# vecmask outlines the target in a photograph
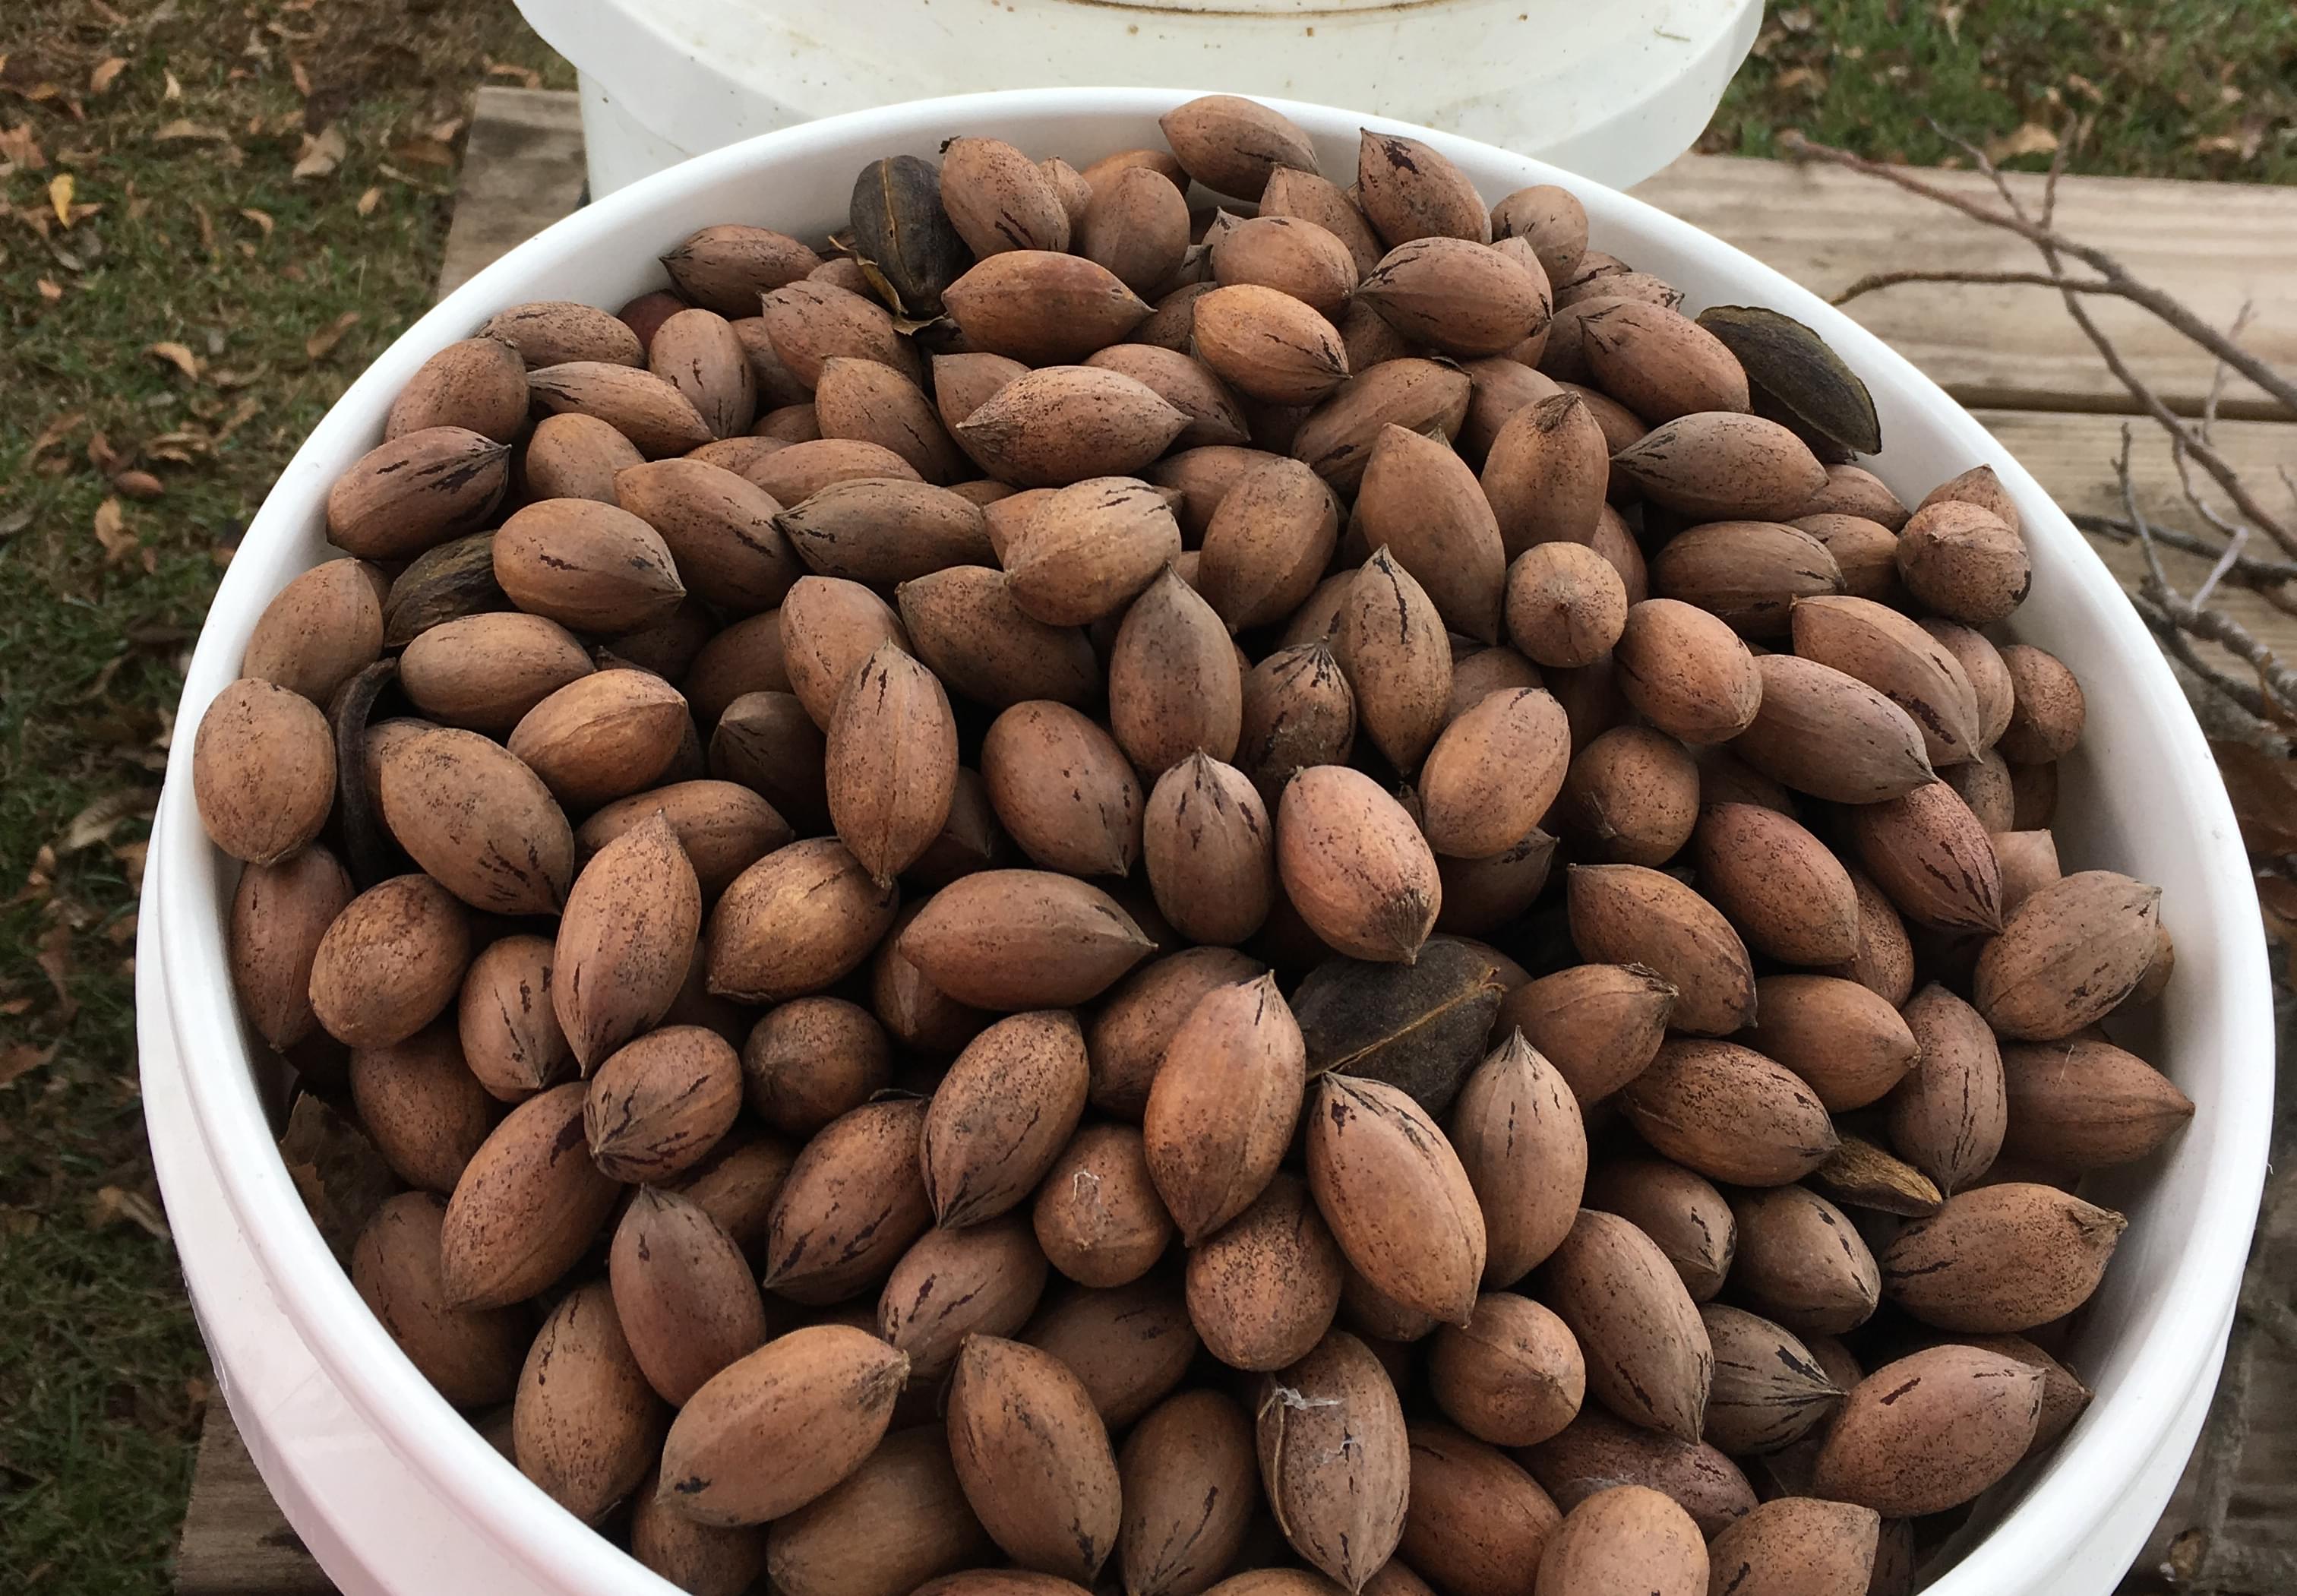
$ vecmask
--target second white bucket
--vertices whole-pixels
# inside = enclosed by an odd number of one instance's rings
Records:
[[[598,197],[689,157],[759,134],[826,116],[944,94],[1018,87],[1189,82],[1210,90],[1313,99],[1416,122],[1530,155],[1618,188],[1631,186],[1674,160],[1696,140],[1758,33],[1761,0],[518,0],[527,21],[579,70],[591,195]]]

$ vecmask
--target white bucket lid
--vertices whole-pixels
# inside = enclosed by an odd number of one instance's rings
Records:
[[[1626,187],[1664,167],[1694,142],[1756,37],[1760,0],[519,0],[528,21],[633,122],[687,155],[798,122],[911,99],[1001,88],[1185,83],[1207,91],[1303,97],[1412,120],[1538,157],[1614,186]]]

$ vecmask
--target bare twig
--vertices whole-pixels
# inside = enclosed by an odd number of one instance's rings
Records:
[[[2120,427],[2120,449],[2115,464],[2116,476],[2121,487],[2127,514],[2136,532],[2150,576],[2150,583],[2163,597],[2176,597],[2176,591],[2168,580],[2153,539],[2152,529],[2137,508],[2130,465],[2132,445],[2131,427],[2126,423]]]
[[[2297,555],[2297,530],[2268,512],[2249,490],[2234,467],[2211,445],[2198,436],[2128,364],[2114,343],[2097,325],[2076,293],[2069,292],[2062,295],[2069,314],[2099,353],[2111,372],[2162,427],[2227,492],[2238,510],[2285,549]],[[2054,271],[2060,266],[2054,244],[2040,245]]]
[[[2200,420],[2199,432],[2203,441],[2213,441],[2212,433],[2218,416],[2219,408],[2230,371],[2229,366],[2221,358],[2214,364],[2211,383]],[[2254,300],[2245,299],[2227,329],[2227,339],[2237,342],[2253,318]]]
[[[2120,295],[2123,291],[2116,284],[2104,281],[2064,278],[2042,272],[2004,270],[1970,270],[1942,268],[1905,268],[1873,273],[1854,281],[1832,297],[1829,302],[1839,306],[1870,292],[1905,284],[1925,283],[1989,285],[2036,286],[2084,292]]]
[[[2297,528],[2272,514],[2250,493],[2233,467],[2132,369],[2080,300],[2083,293],[2095,291],[2066,276],[2062,258],[2071,257],[2091,267],[2115,294],[2136,303],[2297,412],[2297,383],[2293,383],[2167,293],[2132,276],[2115,258],[2036,222],[1983,149],[1939,130],[1965,152],[2003,199],[2006,210],[1994,210],[1892,167],[1791,135],[1786,141],[1789,154],[1831,161],[1865,175],[1873,176],[1982,222],[2023,236],[2039,250],[2071,316],[2123,387],[2222,488],[2243,514],[2284,548],[2297,555]]]
[[[2038,247],[2080,261],[2116,287],[2113,292],[2138,304],[2297,413],[2297,383],[2238,345],[2170,295],[2136,278],[2112,255],[2068,237],[2027,215],[1992,162],[1969,144],[1981,170],[1989,175],[2011,208],[2003,212],[1926,181],[1906,169],[1873,160],[1789,133],[1781,142],[1791,158],[1821,160],[1881,179],[1955,210],[1980,223],[2014,233]]]
[[[2280,662],[2272,651],[2222,611],[2202,608],[2176,590],[2162,571],[2150,526],[2138,508],[2129,465],[2129,433],[2125,425],[2122,449],[2115,466],[2128,521],[2136,530],[2150,572],[2141,585],[2141,594],[2181,632],[2219,645],[2253,668],[2262,693],[2275,702],[2253,711],[2262,718],[2286,720],[2297,708],[2297,673]],[[2194,659],[2186,662],[2209,674]]]
[[[2270,722],[2273,712],[2261,692],[2252,683],[2242,681],[2204,661],[2194,648],[2191,640],[2151,597],[2139,594],[2131,596],[2133,605],[2163,649],[2194,676],[2220,694],[2252,718],[2261,722]]]
[[[2268,588],[2297,580],[2297,562],[2263,558],[2243,553],[2234,563],[2224,579],[2241,586]],[[2149,524],[2150,534],[2158,545],[2213,560],[2222,555],[2223,546],[2181,529]],[[2136,539],[2136,531],[2125,518],[2089,513],[2070,513],[2070,518],[2080,531],[2127,544]]]
[[[2197,606],[2206,605],[2210,596],[2242,555],[2249,538],[2248,529],[2243,528],[2236,531],[2225,550],[2193,595],[2193,603]]]

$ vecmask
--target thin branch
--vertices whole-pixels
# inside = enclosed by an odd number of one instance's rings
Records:
[[[2061,295],[2070,316],[2098,351],[2108,368],[2141,405],[2227,492],[2240,512],[2287,551],[2297,555],[2297,531],[2272,514],[2252,495],[2234,467],[2207,442],[2197,437],[2144,380],[2131,369],[2112,341],[2099,327],[2077,294],[2068,292]],[[2059,266],[2055,244],[2045,243],[2039,247],[2054,270]]]
[[[1906,268],[1873,273],[1859,278],[1831,298],[1830,302],[1838,306],[1873,292],[1901,284],[1921,283],[2031,286],[2120,296],[2125,292],[2119,284],[2104,281],[2067,279],[2039,272],[2005,270],[1966,270],[1945,268]]]
[[[2297,561],[2273,560],[2243,554],[2229,570],[2226,579],[2242,586],[2267,588],[2297,580]],[[2223,546],[2181,529],[2149,524],[2150,534],[2159,546],[2214,560],[2223,554]],[[2070,514],[2070,518],[2081,531],[2124,543],[2136,540],[2136,529],[2122,517],[2079,512]]]
[[[2274,711],[2258,687],[2233,677],[2202,659],[2185,632],[2151,597],[2139,594],[2131,596],[2132,604],[2164,650],[2197,679],[2223,695],[2255,720],[2271,723]]]
[[[2125,422],[2120,428],[2120,449],[2115,464],[2116,476],[2121,489],[2127,514],[2131,524],[2135,527],[2150,576],[2151,586],[2164,598],[2178,598],[2175,588],[2169,583],[2152,536],[2152,529],[2137,508],[2131,467],[2132,433],[2130,426]]]
[[[2242,555],[2250,535],[2244,527],[2235,532],[2225,551],[2194,592],[2192,602],[2197,606],[2205,605],[2211,595]]]
[[[2211,381],[2200,420],[2199,432],[2204,442],[2213,442],[2212,433],[2218,416],[2219,408],[2230,371],[2229,366],[2220,358],[2213,366]],[[2254,300],[2245,299],[2227,329],[2227,339],[2237,342],[2244,330],[2253,317]]]
[[[2150,573],[2141,587],[2145,597],[2179,630],[2203,640],[2216,643],[2255,669],[2262,692],[2272,698],[2284,713],[2275,716],[2267,705],[2256,712],[2260,718],[2284,720],[2297,707],[2297,673],[2280,662],[2272,651],[2222,611],[2202,608],[2178,592],[2169,582],[2161,568],[2150,526],[2138,508],[2129,466],[2130,435],[2125,424],[2122,449],[2115,467],[2127,514],[2140,539]]]
[[[2198,609],[2182,597],[2157,594],[2153,596],[2162,610],[2179,628],[2200,639],[2216,643],[2256,670],[2265,691],[2279,705],[2279,712],[2262,716],[2285,724],[2297,710],[2297,672],[2280,663],[2272,651],[2222,611]]]
[[[2068,237],[2029,218],[2009,192],[2007,184],[1981,152],[1974,151],[1982,170],[1989,173],[2011,207],[2006,214],[1931,183],[1903,169],[1873,160],[1790,133],[1781,142],[1791,158],[1821,160],[1881,179],[1955,210],[1985,225],[2013,232],[2041,249],[2054,251],[2079,261],[2118,286],[2117,292],[2142,306],[2191,341],[2226,361],[2235,371],[2297,413],[2297,383],[2236,344],[2169,294],[2136,278],[2112,255]]]

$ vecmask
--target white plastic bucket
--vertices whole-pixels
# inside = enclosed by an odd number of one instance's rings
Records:
[[[2074,1358],[2097,1398],[2055,1453],[1996,1492],[1967,1535],[1973,1549],[1934,1589],[1943,1596],[2097,1596],[2130,1561],[2159,1515],[2198,1431],[2223,1353],[2264,1172],[2275,1055],[2269,981],[2248,862],[2208,749],[2174,681],[2112,576],[2031,478],[1979,424],[1905,360],[1816,297],[1733,249],[1628,197],[1577,180],[1596,244],[1683,286],[1692,303],[1766,303],[1814,325],[1870,384],[1888,447],[1873,465],[1904,496],[1980,462],[1993,465],[2018,502],[2034,560],[2035,590],[2011,630],[2062,656],[2087,685],[2090,715],[2081,746],[2066,762],[2058,839],[2069,868],[2110,865],[2161,884],[2178,965],[2145,1049],[2197,1102],[2193,1123],[2162,1155],[2106,1182],[2102,1195],[2132,1218]],[[149,1135],[185,1272],[232,1412],[286,1515],[346,1593],[408,1596],[669,1596],[671,1588],[592,1535],[521,1476],[429,1387],[363,1305],[311,1222],[276,1150],[264,1102],[272,1064],[235,1012],[223,950],[234,867],[204,840],[181,760],[171,768],[153,828],[138,944],[138,1020]],[[1085,158],[1154,141],[1156,118],[1186,92],[1129,89],[1009,92],[903,105],[803,125],[704,158],[587,208],[506,256],[451,295],[383,353],[319,424],[259,512],[220,588],[188,671],[179,724],[191,728],[237,666],[259,610],[292,575],[324,557],[324,500],[331,481],[379,439],[388,403],[423,360],[505,306],[541,298],[614,305],[662,283],[656,258],[700,225],[745,218],[813,234],[843,219],[853,172],[887,152],[928,153],[954,133],[998,135],[1033,151]],[[1372,126],[1423,137],[1458,161],[1489,197],[1563,176],[1534,160],[1427,129],[1374,119]],[[1360,116],[1280,101],[1336,170],[1353,161]]]
[[[1697,139],[1759,29],[1761,0],[518,0],[531,27],[578,68],[591,193],[597,197],[693,155],[804,120],[962,90],[1182,82],[1242,95],[1304,96],[1423,124],[1537,157],[1615,187],[1627,188],[1670,162]]]

